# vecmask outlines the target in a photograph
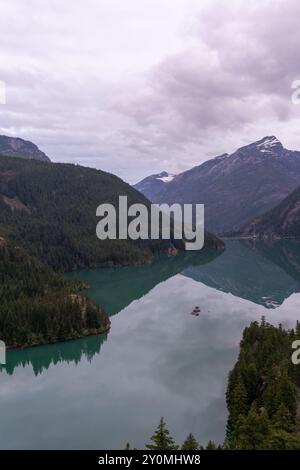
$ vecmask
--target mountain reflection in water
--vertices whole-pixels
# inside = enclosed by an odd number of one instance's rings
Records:
[[[227,240],[225,252],[208,252],[184,253],[174,257],[162,256],[158,258],[151,264],[118,268],[108,268],[80,271],[68,274],[69,277],[77,277],[83,279],[90,287],[84,292],[94,301],[102,305],[111,316],[121,312],[133,302],[144,297],[159,284],[164,282],[180,273],[184,276],[207,286],[263,306],[268,309],[278,307],[291,295],[299,291],[300,281],[300,242],[294,241],[280,240],[272,243],[259,241],[233,241]],[[62,362],[78,364],[84,358],[91,362],[95,355],[100,353],[102,345],[110,338],[106,334],[62,343],[58,343],[41,347],[9,351],[7,355],[7,364],[0,371],[12,374],[16,368],[31,365],[36,376],[47,370],[51,364],[55,365]]]

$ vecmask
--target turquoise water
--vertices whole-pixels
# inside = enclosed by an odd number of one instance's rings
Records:
[[[224,254],[184,254],[177,257],[162,257],[150,265],[138,267],[99,269],[70,274],[84,279],[91,287],[85,292],[95,301],[103,305],[111,316],[112,328],[109,334],[60,344],[8,352],[7,365],[0,373],[0,448],[25,448],[102,449],[123,448],[128,440],[134,446],[143,448],[163,414],[171,432],[179,443],[192,431],[201,443],[206,443],[210,438],[220,443],[224,438],[227,415],[225,397],[227,376],[236,359],[243,328],[253,320],[265,315],[268,321],[292,327],[300,316],[300,243],[284,241],[273,244],[228,241]],[[201,310],[199,317],[189,315],[195,305],[199,305]]]

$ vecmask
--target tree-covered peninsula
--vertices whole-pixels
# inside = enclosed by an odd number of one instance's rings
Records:
[[[80,281],[66,279],[63,275],[55,273],[47,266],[35,258],[28,255],[24,250],[13,243],[0,238],[0,337],[5,343],[8,348],[33,346],[78,338],[82,336],[106,332],[111,325],[105,312],[78,292],[84,287]]]

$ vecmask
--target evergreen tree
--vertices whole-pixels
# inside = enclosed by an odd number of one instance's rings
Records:
[[[268,435],[269,431],[269,421],[268,416],[266,410],[257,410],[256,404],[253,403],[249,412],[247,416],[243,416],[241,415],[236,425],[236,427],[232,437],[232,447],[236,449],[245,450],[259,450],[264,449],[266,445],[265,440]]]
[[[199,448],[199,444],[192,433],[190,433],[187,437],[182,446],[182,450],[198,450]]]
[[[300,450],[300,435],[290,433],[283,430],[277,429],[272,429],[270,434],[266,440],[266,450]]]
[[[207,445],[206,450],[216,450],[217,447],[216,444],[212,441],[210,439]]]
[[[152,443],[147,445],[146,444],[146,448],[153,450],[176,450],[180,447],[176,445],[167,428],[166,429],[166,424],[163,417],[161,417],[160,422],[152,437],[151,438]]]
[[[296,415],[297,407],[297,392],[296,388],[290,379],[285,371],[281,378],[279,385],[279,399],[278,397],[279,402],[284,404],[286,406],[290,413],[293,419],[295,419]]]
[[[241,415],[245,415],[247,411],[247,395],[246,391],[241,374],[238,374],[233,385],[232,390],[231,399],[229,405],[229,414],[227,430],[228,434],[230,434],[233,427],[238,420]]]
[[[245,397],[243,397],[243,402],[244,404],[249,402],[252,403],[252,401],[256,400],[258,392],[261,386],[261,378],[256,366],[255,363],[250,363],[247,367],[247,372],[248,373],[243,376],[243,381],[245,389]],[[245,405],[244,409],[249,409]],[[245,399],[246,396],[246,401]]]
[[[278,409],[273,418],[273,422],[274,428],[280,429],[289,432],[293,429],[293,419],[287,407],[282,403],[281,403]]]
[[[295,334],[297,338],[300,338],[300,321],[298,320],[297,319],[296,325]]]

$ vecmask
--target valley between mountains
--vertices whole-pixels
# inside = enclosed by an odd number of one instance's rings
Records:
[[[109,319],[103,310],[86,301],[81,292],[84,286],[78,281],[65,280],[61,273],[88,268],[136,265],[151,262],[158,254],[184,249],[179,240],[98,240],[95,235],[96,220],[95,209],[100,203],[110,202],[116,205],[119,195],[127,195],[129,204],[138,202],[150,207],[151,201],[161,203],[205,203],[205,225],[214,232],[244,238],[271,238],[298,237],[300,224],[300,152],[285,149],[276,137],[269,136],[239,149],[231,155],[224,154],[178,175],[165,172],[148,177],[133,187],[112,174],[78,165],[52,163],[49,158],[35,145],[22,139],[0,136],[0,228],[1,284],[0,335],[10,347],[35,345],[75,338],[109,330]],[[216,250],[222,252],[225,243],[209,232],[205,233],[205,250]],[[25,310],[26,321],[16,312]]]
[[[240,148],[231,154],[225,153],[177,175],[170,175],[166,172],[156,175],[152,175],[133,186],[143,193],[152,201],[158,203],[201,203],[205,205],[205,225],[207,229],[219,234],[238,232],[241,227],[246,226],[242,231],[249,233],[249,229],[253,220],[274,208],[300,186],[300,152],[287,150],[275,136],[266,136],[258,141]],[[295,231],[291,226],[298,218],[297,209],[290,206],[288,213],[281,208],[281,222],[275,220],[272,214],[266,215],[269,222],[267,232],[272,231],[272,224],[276,225],[276,233],[281,236],[295,235]],[[288,200],[287,204],[297,205],[298,194],[296,190],[293,196],[293,200]],[[265,231],[265,226],[256,225],[258,234]]]
[[[109,329],[110,323],[105,312],[85,298],[81,292],[84,286],[81,282],[67,281],[61,273],[87,268],[135,265],[151,262],[159,254],[185,249],[180,240],[99,240],[95,233],[97,222],[96,209],[100,203],[109,202],[117,206],[119,195],[127,195],[128,204],[141,203],[150,208],[150,202],[146,197],[116,176],[102,171],[76,165],[53,163],[33,144],[19,139],[0,137],[0,150],[5,153],[0,156],[0,257],[1,261],[0,318],[0,336],[8,347],[30,346],[78,338],[85,335],[100,333]],[[224,243],[213,235],[205,232],[205,250],[223,250]]]

